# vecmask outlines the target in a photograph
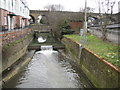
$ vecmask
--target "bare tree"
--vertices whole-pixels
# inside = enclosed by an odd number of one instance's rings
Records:
[[[91,15],[91,13],[94,13],[94,8],[88,7],[86,9],[87,14]],[[79,11],[80,12],[81,12],[84,17],[85,12],[85,8],[83,8],[81,7]],[[84,20],[84,18],[81,19]]]
[[[113,12],[113,8],[116,2],[114,1],[110,3],[111,11],[111,15],[110,19],[112,20]]]
[[[48,5],[44,7],[46,9],[50,11],[61,11],[65,8],[61,5],[59,4],[55,4],[53,5]]]
[[[100,22],[100,24],[102,33],[102,37],[103,41],[107,40],[107,26],[109,25],[111,17],[113,13],[113,8],[115,4],[115,0],[99,0],[98,4],[99,6]],[[111,14],[109,14],[110,12],[111,10]]]
[[[82,12],[84,12],[84,8],[81,7],[79,11]]]
[[[87,14],[88,13],[93,13],[94,12],[94,8],[88,7],[86,9]],[[81,12],[85,12],[85,9],[81,7],[79,11]]]

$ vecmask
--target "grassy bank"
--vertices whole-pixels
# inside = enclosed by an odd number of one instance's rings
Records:
[[[120,59],[119,61],[120,56],[118,54],[118,49],[120,49],[120,45],[119,47],[118,45],[107,42],[103,42],[102,40],[97,37],[93,35],[88,34],[87,39],[87,44],[86,42],[85,47],[89,49],[94,52],[94,53],[98,55],[102,58],[103,58],[112,64],[116,66],[116,67],[120,69]],[[81,36],[77,35],[63,35],[68,38],[69,38],[78,42],[80,42]]]

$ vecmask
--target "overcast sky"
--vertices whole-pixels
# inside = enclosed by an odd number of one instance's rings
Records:
[[[28,5],[31,11],[32,10],[44,10],[44,8],[46,5],[55,4],[60,4],[64,7],[64,11],[75,11],[75,12],[79,11],[81,7],[84,8],[85,2],[85,0],[26,0],[28,1]],[[98,12],[98,0],[87,0],[87,6],[92,7],[90,8],[95,8],[95,12]],[[117,13],[118,9],[118,3],[116,3],[114,7],[114,13]],[[115,0],[116,2],[120,1],[120,0]],[[111,1],[113,0],[109,0]]]

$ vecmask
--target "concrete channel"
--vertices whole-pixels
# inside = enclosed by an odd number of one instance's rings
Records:
[[[93,87],[92,84],[91,85],[82,73],[81,75],[81,72],[70,64],[70,60],[60,53],[60,52],[52,50],[43,50],[39,51],[36,51],[34,55],[34,51],[32,51],[26,56],[28,57],[30,54],[30,57],[34,56],[33,57],[31,60],[30,58],[26,58],[26,60],[20,64],[15,67],[15,70],[11,71],[11,74],[8,74],[7,77],[3,78],[3,82],[4,82],[3,88],[86,88],[84,87],[89,88]]]
[[[80,71],[80,70],[73,61],[64,54],[65,46],[61,43],[59,43],[57,42],[58,45],[54,44],[50,44],[51,42],[49,42],[47,43],[45,51],[40,48],[42,45],[44,48],[45,44],[44,45],[36,43],[34,45],[33,40],[28,47],[28,52],[19,60],[11,66],[10,70],[7,70],[7,72],[3,72],[3,81],[2,79],[3,85],[3,89],[6,88],[90,88],[94,87],[94,86],[82,71]],[[49,46],[48,44],[52,45],[51,49],[48,49],[47,47]]]
[[[45,33],[48,36],[43,35],[43,32],[42,35],[50,39],[45,42],[46,43],[38,43],[37,38],[42,34],[38,34],[38,37],[33,39],[33,41],[29,44],[28,48],[27,48],[29,52],[20,60],[14,64],[13,63],[12,69],[8,70],[7,74],[4,74],[3,79],[3,88],[96,88],[94,87],[101,88],[107,88],[109,87],[114,88],[118,88],[119,87],[118,78],[119,80],[120,71],[115,67],[104,60],[103,60],[89,50],[85,48],[82,52],[81,54],[81,58],[78,58],[79,54],[79,44],[76,42],[66,38],[63,38],[62,41],[57,41],[56,39]],[[103,68],[101,67],[105,67],[105,69]]]

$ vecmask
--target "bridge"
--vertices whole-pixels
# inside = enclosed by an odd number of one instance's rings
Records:
[[[52,34],[53,33],[59,37],[60,39],[60,32],[59,28],[61,24],[62,24],[66,21],[68,20],[71,21],[82,21],[83,23],[84,19],[84,13],[82,12],[76,12],[60,11],[46,11],[34,10],[30,10],[31,22],[31,28],[34,30],[38,30],[40,31],[49,30],[47,31],[52,30]],[[98,17],[98,13],[88,13],[87,15],[88,17],[86,18],[92,17],[96,18]]]
[[[39,19],[43,18],[45,20],[45,24],[53,25],[55,23],[60,20],[66,19],[73,20],[82,20],[83,22],[84,17],[84,13],[82,12],[75,12],[61,11],[48,11],[34,10],[30,10],[30,15],[33,21],[33,23],[37,24],[38,22],[39,24]],[[89,17],[93,17],[98,18],[96,17],[100,14],[96,13],[88,13],[87,15],[87,19]]]
[[[58,39],[54,37],[54,33],[53,35],[52,32],[48,30],[46,31],[40,31],[36,30],[35,32],[34,30],[34,39],[33,40],[28,47],[28,50],[41,50],[41,48],[39,47],[47,45],[52,45],[54,50],[63,49],[65,49],[65,47]],[[43,40],[41,41],[43,42],[39,42],[38,38],[39,39]]]

